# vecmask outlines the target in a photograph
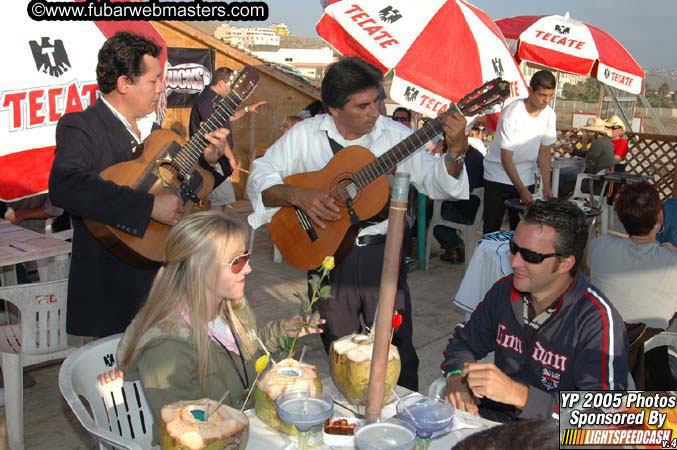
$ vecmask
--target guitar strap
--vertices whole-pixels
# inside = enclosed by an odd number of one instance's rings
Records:
[[[329,142],[332,151],[335,156],[340,150],[344,148],[343,146],[330,137],[329,136],[327,131],[327,138]]]

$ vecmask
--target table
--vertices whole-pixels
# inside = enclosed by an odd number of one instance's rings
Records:
[[[68,255],[71,251],[71,243],[44,235],[12,224],[6,220],[0,220],[0,280],[4,286],[17,284],[16,273],[13,265],[29,261],[38,261],[38,269],[41,281],[48,281],[67,278],[68,264]]]
[[[296,449],[296,441],[293,437],[273,431],[257,417],[254,410],[250,409],[245,412],[249,419],[249,438],[246,449],[250,450],[273,449]],[[473,415],[463,411],[456,410],[456,416],[460,419],[458,423],[468,424],[478,428],[464,428],[455,430],[432,441],[430,445],[430,450],[448,450],[461,440],[470,435],[499,424]],[[355,417],[354,412],[342,406],[348,404],[344,397],[338,392],[329,376],[322,380],[324,391],[335,399],[334,412],[334,417]],[[386,404],[382,411],[382,417],[390,417],[395,415],[395,407],[396,401],[393,400]],[[398,385],[396,391],[401,398],[418,394]],[[323,450],[328,449],[354,449],[354,447],[329,447],[325,445],[318,448]]]
[[[605,181],[617,183],[622,184],[630,184],[635,183],[641,181],[647,181],[652,182],[652,177],[644,175],[640,175],[632,173],[624,172],[608,172],[601,176]]]
[[[584,159],[576,156],[570,157],[565,157],[560,156],[552,158],[551,162],[552,173],[551,180],[551,190],[554,197],[558,196],[559,185],[560,169],[569,167],[579,169],[579,173],[584,171],[586,163]]]

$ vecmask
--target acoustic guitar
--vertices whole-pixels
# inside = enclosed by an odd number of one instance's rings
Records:
[[[442,133],[442,124],[438,118],[429,121],[421,128],[377,158],[368,149],[358,146],[350,146],[342,149],[319,171],[291,175],[284,179],[285,184],[307,189],[318,189],[328,193],[335,199],[340,210],[341,219],[337,221],[326,221],[327,228],[323,230],[313,224],[304,211],[296,207],[282,207],[273,217],[268,226],[273,240],[282,255],[291,266],[306,270],[318,268],[326,256],[333,255],[340,259],[351,249],[359,230],[359,223],[373,217],[383,209],[388,199],[389,189],[386,174],[400,162],[422,147],[429,140]],[[488,82],[463,98],[457,106],[464,115],[472,116],[487,108],[504,100],[509,94],[509,83],[498,78]]]
[[[214,187],[214,176],[199,165],[198,160],[209,144],[204,138],[204,134],[223,127],[226,121],[257,86],[260,74],[251,66],[245,66],[233,76],[231,83],[231,92],[225,97],[218,96],[214,101],[214,112],[201,126],[198,132],[186,142],[183,138],[169,130],[155,130],[135,151],[135,159],[110,166],[100,173],[102,179],[155,195],[173,193],[181,198],[184,206],[181,212],[182,217],[202,209],[209,209],[207,197]],[[152,219],[142,237],[134,236],[109,225],[86,218],[85,223],[94,236],[110,251],[129,263],[139,266],[152,266],[165,259],[164,244],[171,227]]]

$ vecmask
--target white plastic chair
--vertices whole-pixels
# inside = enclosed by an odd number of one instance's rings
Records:
[[[138,382],[123,382],[123,374],[117,367],[115,360],[116,350],[122,334],[118,334],[94,341],[76,350],[66,358],[59,372],[59,388],[64,398],[84,428],[100,440],[100,450],[116,449],[141,450],[153,449],[152,440],[153,417],[144,395],[142,385]],[[90,411],[87,410],[80,397],[87,401]]]
[[[256,229],[255,229],[250,226],[250,230],[249,231],[250,235],[249,250],[251,254],[253,252]],[[274,252],[273,257],[273,261],[276,263],[281,263],[282,261],[282,256],[277,247],[273,242],[273,248]]]
[[[435,200],[433,206],[433,214],[428,228],[426,240],[425,266],[426,270],[428,269],[433,237],[434,226],[441,225],[456,229],[462,232],[465,246],[465,267],[467,267],[477,244],[478,238],[478,233],[482,220],[484,196],[484,188],[480,187],[473,190],[471,194],[479,197],[480,201],[473,223],[469,225],[465,224],[457,223],[443,219],[441,215],[441,209],[443,200]]]
[[[590,206],[602,209],[601,210],[600,234],[607,234],[609,226],[609,205],[606,204],[606,196],[605,194],[607,186],[606,180],[604,181],[599,195],[594,195],[594,181],[599,179],[599,176],[607,173],[608,169],[603,169],[593,175],[586,173],[582,173],[578,174],[574,190],[571,199],[572,201],[589,199]],[[582,191],[582,187],[585,180],[587,180],[588,188],[588,192],[586,193]],[[591,225],[591,234],[594,228]]]
[[[66,304],[67,280],[0,287],[0,298],[15,306],[20,314],[20,322],[0,326],[0,352],[2,352],[2,367],[4,378],[4,387],[7,427],[9,446],[11,450],[24,448],[23,431],[23,367],[48,361],[65,358],[73,349],[67,346],[66,323]]]

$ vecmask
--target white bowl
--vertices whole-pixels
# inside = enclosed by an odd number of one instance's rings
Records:
[[[323,438],[324,444],[328,446],[345,447],[354,447],[354,435],[343,435],[331,434],[324,431],[324,425],[323,427]],[[362,420],[357,418],[351,417],[331,417],[330,421],[345,419],[349,424],[354,424],[356,429],[362,422]]]

